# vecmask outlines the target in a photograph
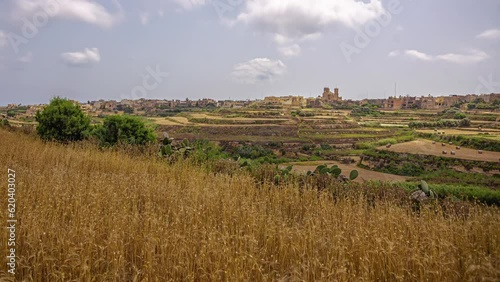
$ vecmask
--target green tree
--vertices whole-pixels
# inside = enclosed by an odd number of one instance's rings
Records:
[[[15,111],[11,110],[10,109],[7,113],[7,116],[10,117],[14,117],[16,115]]]
[[[461,120],[460,119],[459,126],[462,127],[468,127],[472,124],[471,123],[470,119],[466,118],[465,118]]]
[[[103,124],[96,127],[94,133],[100,141],[102,146],[111,146],[120,143],[139,145],[143,145],[151,142],[155,142],[156,136],[152,128],[147,127],[143,121],[136,117],[125,115],[122,116],[118,115],[112,115],[106,117]]]
[[[132,114],[134,113],[134,109],[132,107],[128,107],[128,106],[123,109],[124,111],[124,113],[128,114]]]
[[[37,127],[37,133],[43,140],[50,141],[68,142],[82,140],[88,135],[90,127],[90,118],[82,112],[79,106],[74,104],[68,100],[60,97],[54,97],[50,103],[42,112],[38,111],[35,117],[39,124]]]
[[[466,115],[464,113],[460,112],[456,112],[454,115],[454,119],[462,119],[466,118]]]

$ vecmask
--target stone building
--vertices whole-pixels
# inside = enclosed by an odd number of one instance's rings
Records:
[[[426,96],[421,96],[419,100],[419,107],[422,109],[435,109],[436,107],[435,98],[430,95]]]
[[[331,92],[330,89],[331,88],[325,87],[323,92],[322,97],[323,102],[328,103],[334,102],[338,102],[342,101],[342,97],[339,96],[339,90],[338,88],[334,88],[334,92]]]
[[[401,97],[401,95],[399,98],[390,96],[385,102],[384,104],[384,108],[389,109],[401,109],[403,104],[403,100]]]
[[[303,96],[294,96],[290,95],[288,96],[284,96],[280,97],[272,96],[265,97],[263,103],[269,105],[275,105],[293,107],[301,107],[306,106],[306,98],[305,100]]]

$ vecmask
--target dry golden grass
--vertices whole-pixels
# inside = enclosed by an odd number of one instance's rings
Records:
[[[118,152],[101,152],[95,149],[45,144],[26,136],[0,130],[1,183],[6,184],[6,167],[17,170],[18,230],[18,267],[15,281],[333,281],[499,281],[499,260],[500,212],[496,207],[471,206],[468,219],[445,217],[425,208],[418,217],[405,207],[388,202],[378,202],[374,208],[368,208],[362,196],[354,196],[334,202],[327,193],[308,191],[301,193],[292,186],[274,189],[265,185],[259,189],[249,176],[212,175],[183,162],[168,166],[158,161],[130,157]],[[0,270],[0,281],[11,279],[4,263]],[[2,252],[6,250],[7,231],[0,232]],[[7,208],[5,187],[2,191],[2,209]],[[1,221],[5,223],[6,215],[2,210]]]

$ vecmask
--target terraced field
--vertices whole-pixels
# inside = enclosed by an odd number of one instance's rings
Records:
[[[256,121],[264,121],[273,122],[282,121],[286,121],[289,119],[279,118],[257,118],[235,117],[216,115],[211,115],[203,113],[192,113],[194,114],[189,114],[190,117],[194,119],[207,119],[218,120],[235,121],[244,123]]]
[[[439,129],[438,132],[445,132],[446,135],[477,135],[481,136],[482,135],[500,135],[500,130],[494,129],[490,129],[490,128],[482,130],[478,130],[477,128],[463,128],[459,129]],[[418,132],[427,133],[431,133],[431,134],[436,132],[435,130],[427,129],[423,129],[421,130],[415,130]]]
[[[158,125],[191,125],[191,124],[186,117],[181,117],[175,116],[177,117],[169,117],[149,118],[152,122]]]
[[[477,150],[466,148],[456,149],[456,145],[448,145],[442,146],[440,141],[434,144],[428,140],[423,140],[401,143],[415,138],[416,133],[435,134],[434,128],[411,131],[407,124],[412,121],[435,121],[439,119],[440,111],[386,111],[377,116],[352,116],[349,111],[309,109],[293,110],[270,110],[236,109],[217,112],[186,112],[174,117],[150,119],[158,125],[157,131],[167,131],[175,140],[207,140],[215,142],[230,152],[234,152],[243,146],[257,146],[271,150],[274,158],[284,158],[285,163],[295,159],[294,171],[303,173],[315,169],[318,164],[336,164],[347,173],[354,169],[360,171],[360,177],[356,181],[375,180],[394,182],[406,182],[409,177],[385,173],[357,167],[356,164],[344,164],[336,162],[345,157],[355,158],[364,154],[365,150],[370,150],[384,144],[379,149],[405,154],[428,155],[459,159],[492,162],[500,162],[500,152],[485,151],[480,155]],[[473,123],[470,128],[439,129],[440,135],[445,137],[460,136],[480,137],[487,141],[500,140],[500,129],[496,129],[493,121],[480,120],[489,117],[481,113],[473,116],[476,122],[485,123],[482,129],[478,129],[477,125]],[[483,170],[466,170],[451,166],[447,168],[466,173],[475,172],[486,176],[496,172]],[[406,169],[404,173],[386,169],[385,172],[416,176],[414,172]],[[395,144],[388,148],[384,146],[388,143]],[[448,152],[443,155],[443,149]],[[455,154],[451,155],[452,150]]]

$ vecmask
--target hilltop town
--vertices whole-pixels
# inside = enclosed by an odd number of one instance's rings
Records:
[[[313,108],[336,109],[351,109],[365,105],[369,105],[386,110],[402,110],[415,109],[436,110],[456,107],[462,110],[499,110],[500,93],[455,95],[432,97],[434,96],[391,96],[386,99],[378,99],[346,100],[341,98],[339,88],[335,88],[332,93],[329,87],[325,87],[322,94],[316,97],[292,96],[268,96],[261,100],[216,100],[209,98],[194,100],[187,99],[183,100],[151,99],[143,99],[133,100],[125,99],[120,101],[110,100],[102,100],[82,102],[71,100],[76,104],[80,105],[81,109],[90,116],[101,117],[113,114],[132,114],[142,116],[170,116],[186,110],[197,109],[235,109],[248,107],[276,109],[283,108]],[[0,117],[7,119],[14,119],[28,122],[32,122],[36,112],[44,108],[46,104],[31,105],[9,104],[5,107],[0,107]]]

